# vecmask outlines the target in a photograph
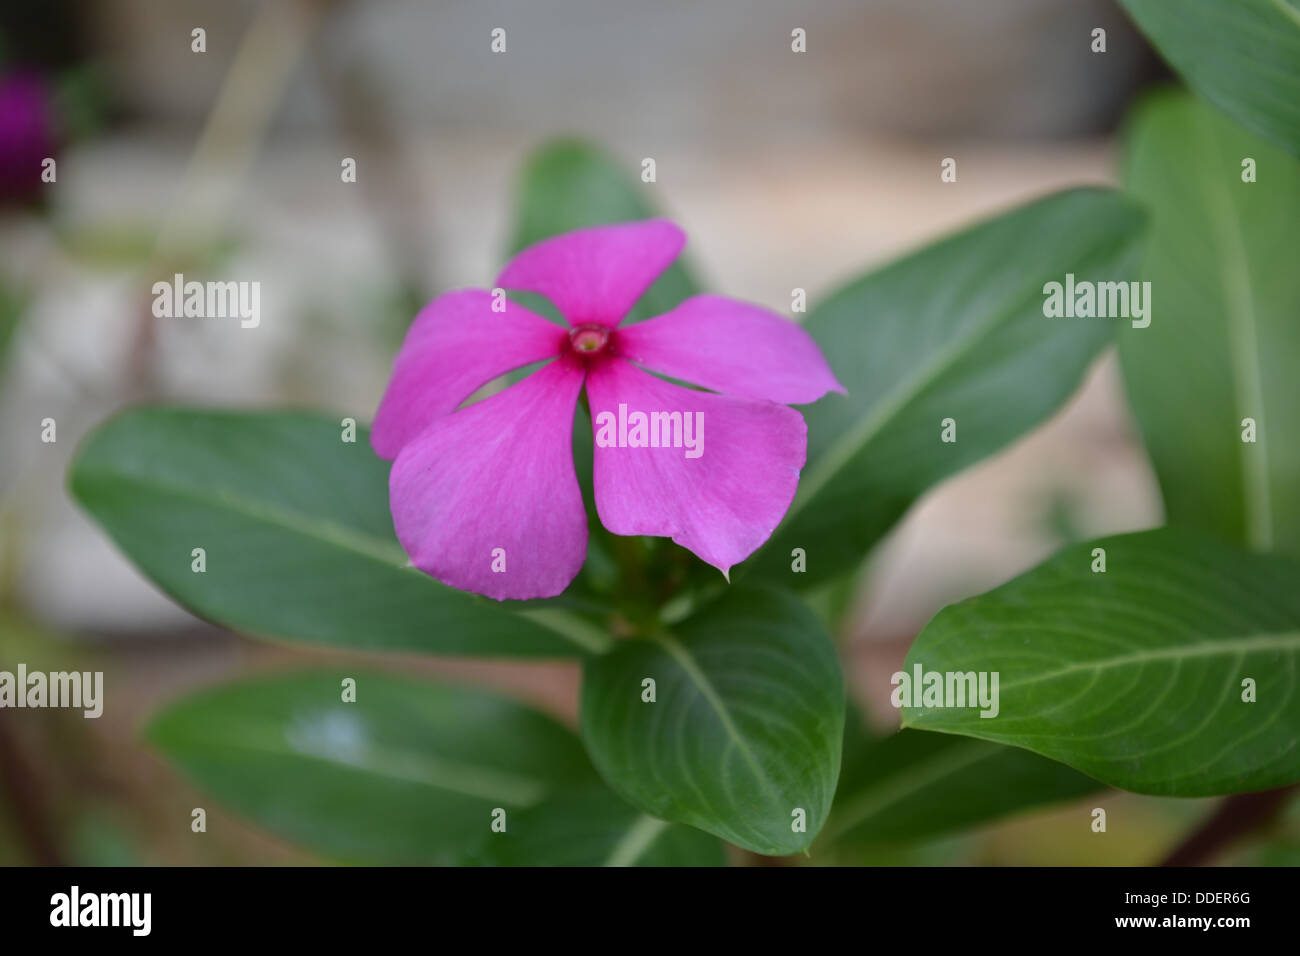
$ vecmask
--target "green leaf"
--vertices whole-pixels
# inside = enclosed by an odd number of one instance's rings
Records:
[[[557,607],[514,614],[496,602],[447,587],[410,566],[394,534],[388,508],[387,463],[374,456],[365,429],[357,427],[355,443],[343,442],[339,418],[308,412],[226,412],[157,407],[128,410],[99,427],[80,448],[69,473],[72,493],[138,567],[172,597],[199,615],[243,633],[365,649],[415,651],[443,654],[569,656],[600,648],[609,639]],[[195,573],[192,552],[203,548],[206,571]]]
[[[0,281],[0,376],[5,371],[9,349],[13,341],[26,305],[24,298],[2,281]]]
[[[1044,284],[1074,273],[1078,280],[1133,279],[1142,222],[1140,210],[1117,192],[1081,189],[1050,196],[928,247],[847,286],[814,310],[804,327],[816,338],[849,395],[831,395],[803,410],[809,426],[809,460],[787,518],[754,562],[761,573],[805,586],[852,569],[918,497],[937,482],[995,452],[1050,416],[1075,390],[1092,360],[1114,337],[1120,318],[1065,319],[1044,317]],[[792,549],[806,549],[807,573],[790,574]],[[956,442],[941,442],[941,423],[950,417],[956,421]]]
[[[1119,346],[1127,389],[1160,481],[1169,523],[1202,529],[1257,549],[1300,552],[1300,398],[1293,365],[1300,352],[1300,272],[1295,245],[1296,224],[1300,221],[1300,162],[1240,129],[1215,111],[1180,93],[1152,97],[1138,111],[1130,129],[1125,176],[1129,189],[1150,207],[1152,228],[1141,276],[1151,284],[1155,306],[1150,327],[1125,330]],[[1242,157],[1255,159],[1257,182],[1242,182]],[[1255,420],[1256,442],[1243,442],[1243,419]]]
[[[1165,529],[1107,538],[1067,548],[1041,566],[988,593],[943,609],[917,638],[903,666],[906,672],[990,672],[999,674],[998,715],[982,719],[979,708],[904,706],[905,726],[971,736],[1022,747],[1063,762],[1107,784],[1137,792],[1175,796],[1202,796],[1272,788],[1300,780],[1300,559],[1239,551],[1182,530]],[[1246,702],[1245,679],[1254,681],[1255,702]],[[1105,572],[1092,571],[1100,565],[1093,549],[1104,549]]]
[[[1294,0],[1120,0],[1132,18],[1189,86],[1249,129],[1286,148],[1293,155],[1300,155],[1300,5]],[[1194,152],[1189,149],[1185,158],[1194,159]]]
[[[543,146],[528,159],[518,187],[511,253],[551,236],[583,227],[652,218],[659,215],[646,197],[646,190],[656,188],[639,183],[630,172],[639,167],[620,163],[587,143],[560,139]],[[666,312],[699,290],[680,259],[667,269],[642,297],[627,319],[629,323]]]
[[[602,787],[573,793],[557,793],[535,806],[509,814],[506,832],[492,833],[466,863],[502,866],[723,866],[726,862],[722,845],[716,838],[681,824],[673,824],[645,815]]]
[[[833,647],[812,612],[788,594],[734,587],[722,599],[674,627],[673,632],[617,642],[614,652],[587,662],[582,690],[581,727],[588,750],[606,782],[622,797],[659,819],[690,824],[759,854],[788,854],[806,848],[823,824],[835,789],[844,721],[844,689]],[[645,679],[654,680],[655,702],[643,702]],[[807,829],[794,830],[801,809]]]
[[[511,701],[482,692],[348,670],[255,679],[206,691],[171,706],[151,722],[146,736],[202,790],[227,807],[275,833],[332,858],[369,863],[450,862],[477,845],[490,830],[494,812],[536,805],[552,789],[594,783],[596,778],[576,736],[547,717]],[[356,701],[342,702],[342,678],[356,679]]]
[[[950,735],[904,730],[880,740],[851,759],[847,747],[835,804],[820,841],[824,843],[877,844],[918,840],[985,823],[1028,808],[1074,799],[1101,789],[1100,783],[1058,762],[1015,748]]]

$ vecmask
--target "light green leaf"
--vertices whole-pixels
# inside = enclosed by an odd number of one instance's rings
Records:
[[[1294,364],[1300,353],[1300,258],[1294,240],[1300,217],[1300,162],[1241,129],[1185,94],[1164,94],[1147,101],[1138,111],[1130,129],[1125,175],[1127,187],[1151,209],[1151,232],[1141,276],[1151,283],[1154,306],[1151,326],[1122,332],[1120,350],[1127,389],[1161,484],[1169,523],[1203,529],[1257,549],[1300,552],[1300,392]],[[1256,162],[1256,183],[1242,182],[1244,156]],[[1254,420],[1255,442],[1242,441],[1246,418]]]
[[[1141,29],[1189,86],[1249,129],[1286,148],[1293,155],[1300,156],[1300,4],[1292,0],[1120,0]]]
[[[819,843],[880,844],[919,840],[993,821],[1017,811],[1073,799],[1102,789],[1102,784],[1064,765],[1021,749],[951,735],[902,730],[870,745],[850,759],[847,747],[834,807]]]
[[[1136,206],[1116,192],[1080,188],[1039,200],[926,248],[849,285],[815,308],[804,327],[816,338],[849,395],[831,395],[803,410],[809,427],[809,453],[796,498],[773,539],[752,562],[759,572],[803,587],[855,568],[918,496],[942,479],[992,454],[1046,419],[1074,392],[1091,361],[1113,338],[1121,318],[1045,318],[1043,285],[1072,273],[1080,280],[1134,279],[1143,218]],[[792,549],[806,549],[807,573],[791,573]],[[944,419],[954,419],[956,442],[941,441]]]
[[[159,407],[126,411],[99,427],[80,448],[70,470],[70,491],[140,569],[172,597],[199,615],[246,634],[367,649],[482,655],[569,656],[601,648],[609,639],[561,608],[528,606],[527,615],[509,613],[507,606],[445,586],[410,566],[394,534],[388,509],[387,464],[372,452],[366,430],[358,426],[355,443],[343,442],[339,418],[308,412],[229,412]],[[205,570],[196,573],[194,550],[202,547]]]
[[[517,192],[511,253],[550,236],[584,227],[652,218],[660,215],[646,198],[646,191],[655,188],[636,181],[637,164],[621,164],[595,147],[579,141],[560,140],[549,143],[531,155],[524,169]],[[642,297],[627,319],[628,323],[667,312],[699,290],[680,259],[668,268]]]
[[[492,833],[466,863],[506,866],[724,866],[726,861],[722,845],[716,838],[681,824],[672,824],[641,813],[606,789],[598,788],[579,792],[554,794],[535,806],[510,814],[505,832]]]
[[[833,647],[813,614],[792,597],[777,592],[734,588],[715,604],[654,638],[619,641],[614,651],[587,663],[582,691],[581,728],[589,753],[607,783],[620,795],[656,818],[690,824],[757,853],[776,855],[797,852],[809,844],[824,822],[838,777],[845,693]],[[643,701],[647,680],[654,681],[655,701]]]
[[[1137,792],[1176,796],[1203,796],[1271,788],[1300,781],[1300,559],[1239,551],[1182,530],[1164,529],[1102,539],[1067,548],[1041,566],[988,593],[943,609],[916,639],[903,668],[909,671],[999,674],[998,714],[987,719],[972,707],[904,706],[903,725],[1009,743],[1063,762],[1103,782]],[[1095,572],[1100,557],[1093,549],[1104,549],[1105,572]]]
[[[511,701],[478,691],[429,684],[348,669],[331,672],[261,678],[209,690],[176,703],[152,721],[147,737],[203,791],[227,808],[296,843],[340,860],[374,863],[426,863],[452,861],[477,845],[490,830],[494,811],[531,807],[556,788],[595,784],[595,776],[576,736],[550,719]],[[342,678],[356,680],[356,702],[342,701]]]

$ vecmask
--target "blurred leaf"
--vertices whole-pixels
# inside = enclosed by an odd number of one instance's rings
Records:
[[[1300,867],[1300,841],[1280,841],[1259,846],[1251,847],[1249,852],[1238,857],[1233,863],[1237,865],[1267,866],[1274,867]]]
[[[172,705],[151,723],[146,736],[200,788],[227,807],[279,835],[336,859],[373,863],[450,862],[479,843],[492,824],[493,810],[530,807],[556,787],[595,783],[596,778],[576,736],[553,720],[514,702],[479,691],[410,681],[375,673],[343,671],[259,678],[206,691]],[[341,701],[341,678],[356,679],[356,702]]]
[[[112,87],[101,70],[93,66],[79,66],[59,73],[54,99],[60,130],[65,139],[87,139],[102,128],[108,109],[106,91]]]
[[[835,789],[844,721],[844,688],[833,648],[814,615],[794,598],[777,592],[735,588],[713,605],[657,636],[619,641],[612,653],[589,661],[583,674],[581,732],[598,770],[618,794],[657,818],[690,824],[759,854],[787,854],[806,848],[823,824]],[[642,702],[644,679],[655,680],[655,702]],[[806,814],[806,832],[795,832],[796,808]]]
[[[70,470],[71,492],[137,566],[166,592],[199,615],[246,634],[375,650],[400,650],[442,654],[568,656],[600,648],[609,639],[559,608],[528,604],[527,616],[509,613],[508,606],[447,587],[412,567],[395,537],[388,508],[387,465],[372,452],[366,430],[358,425],[355,443],[343,443],[339,418],[317,412],[226,412],[157,407],[128,410],[99,427],[80,448]],[[193,548],[205,548],[206,572],[192,571]]]
[[[943,479],[997,451],[1049,417],[1074,393],[1090,363],[1114,337],[1119,318],[1064,319],[1044,317],[1044,284],[1074,273],[1078,280],[1134,279],[1142,219],[1139,209],[1118,193],[1097,189],[1078,189],[1050,196],[941,241],[848,285],[813,310],[804,326],[817,339],[848,395],[830,395],[803,410],[809,427],[808,463],[786,520],[752,564],[765,577],[778,577],[804,587],[857,567],[875,544],[922,493]],[[807,573],[791,574],[791,551],[798,547],[807,551]],[[941,421],[956,419],[956,442],[941,442]]]
[[[863,585],[859,575],[843,575],[824,582],[819,586],[812,587],[802,592],[801,597],[817,616],[822,625],[837,643],[847,640],[846,621],[862,591]]]
[[[904,671],[998,672],[1000,712],[984,719],[977,708],[903,707],[903,724],[911,727],[972,736],[1025,748],[1063,762],[1107,784],[1136,792],[1176,796],[1202,796],[1271,788],[1300,780],[1300,687],[1300,559],[1242,552],[1181,530],[1165,529],[1102,539],[1066,548],[1041,566],[988,593],[946,608],[923,630],[906,657]],[[1093,573],[1093,548],[1105,549],[1106,572]],[[1243,679],[1255,680],[1257,702],[1243,702]]]
[[[1281,866],[1300,866],[1300,792],[1293,791],[1279,817],[1262,830],[1243,839],[1242,843],[1231,849],[1224,863],[1230,865]]]
[[[1141,277],[1150,281],[1155,305],[1151,326],[1121,334],[1121,359],[1128,391],[1160,480],[1169,523],[1203,529],[1258,549],[1300,550],[1300,387],[1296,385],[1295,362],[1300,353],[1300,263],[1294,239],[1300,216],[1300,162],[1261,141],[1187,95],[1165,93],[1146,102],[1132,123],[1127,153],[1126,185],[1150,207],[1152,228]],[[1242,182],[1242,157],[1257,161],[1257,183]],[[1256,421],[1256,443],[1242,442],[1244,418]]]
[[[1288,0],[1120,0],[1139,27],[1192,89],[1222,109],[1249,129],[1286,148],[1293,155],[1300,155],[1300,3]],[[1193,161],[1196,152],[1188,150],[1183,157]]]
[[[985,823],[1025,809],[1076,798],[1103,789],[1100,783],[1064,765],[1021,749],[949,735],[902,730],[850,756],[847,746],[836,800],[821,839],[826,843],[879,844],[918,840]]]
[[[655,188],[638,182],[627,165],[619,163],[595,147],[579,141],[561,140],[546,144],[531,155],[524,168],[516,198],[514,231],[510,247],[510,254],[545,238],[583,227],[652,218],[660,215],[646,199],[646,191]],[[642,297],[624,324],[667,312],[688,297],[700,292],[680,259],[667,269]]]
[[[847,768],[860,764],[866,756],[884,737],[880,735],[870,726],[864,713],[851,694],[846,694],[845,720],[842,742],[841,772],[837,794],[843,790]]]
[[[0,280],[0,376],[4,373],[9,348],[14,340],[18,326],[26,306],[26,300],[6,284]]]
[[[641,813],[604,788],[552,795],[541,803],[509,815],[506,832],[491,834],[477,852],[464,862],[480,865],[511,866],[722,866],[726,863],[723,847],[717,839],[685,825],[667,823]]]
[[[73,827],[70,840],[73,863],[78,866],[109,867],[141,866],[142,861],[136,847],[136,840],[127,830],[103,813],[91,811],[76,821]]]
[[[157,226],[142,222],[118,221],[93,221],[55,224],[54,235],[62,252],[85,267],[115,272],[128,267],[144,267],[152,262],[157,247]],[[211,271],[219,269],[243,247],[243,241],[232,233],[225,233],[198,247],[187,251],[184,257],[166,261],[164,271],[169,272]]]
[[[153,254],[157,243],[156,228],[144,223],[114,223],[94,222],[74,225],[56,225],[53,236],[59,243],[62,252],[82,265],[109,270],[145,265]]]

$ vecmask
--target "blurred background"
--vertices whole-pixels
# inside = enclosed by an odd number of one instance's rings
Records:
[[[419,304],[451,287],[490,285],[509,237],[512,187],[528,152],[557,135],[576,135],[601,145],[637,176],[644,156],[658,164],[650,199],[689,232],[688,253],[706,288],[789,312],[791,289],[806,288],[811,305],[841,282],[963,224],[1064,186],[1116,181],[1117,131],[1133,98],[1168,74],[1111,0],[662,0],[653,4],[594,0],[397,0],[367,4],[329,0],[50,0],[6,4],[0,17],[0,668],[104,670],[110,705],[98,721],[70,711],[0,711],[0,863],[311,863],[313,858],[213,807],[136,740],[140,724],[163,702],[226,677],[313,660],[327,652],[258,644],[194,619],[144,580],[66,496],[62,476],[79,439],[118,408],[144,400],[246,406],[297,403],[370,420],[400,337]],[[854,698],[882,732],[896,724],[887,682],[917,631],[940,606],[1003,582],[1072,539],[1159,524],[1159,495],[1108,355],[1063,413],[1003,453],[942,485],[921,502],[865,566],[842,641]],[[1025,863],[1144,863],[1161,858],[1210,804],[1121,796],[1104,849],[1083,827],[1057,825],[1079,807],[1032,814],[953,839],[863,858],[862,862]],[[576,666],[386,658],[371,663],[506,688],[571,723],[576,712]],[[262,283],[261,326],[153,318],[150,286],[178,271]],[[192,838],[189,809],[209,806],[209,838]],[[940,183],[942,158],[957,159],[958,182]],[[356,159],[357,183],[341,182],[342,158]],[[807,53],[791,52],[792,29],[806,29]],[[506,30],[506,53],[490,52],[491,30]],[[56,181],[40,181],[42,158],[56,158]],[[1090,50],[1095,27],[1107,30],[1105,54]],[[57,421],[57,442],[40,441],[45,418]],[[1264,851],[1246,845],[1231,859],[1252,862]],[[195,28],[204,30],[205,52],[193,51]]]

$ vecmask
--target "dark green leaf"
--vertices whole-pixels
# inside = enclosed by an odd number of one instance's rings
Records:
[[[878,844],[918,840],[985,823],[1027,808],[1073,799],[1102,789],[1100,783],[1064,765],[1021,749],[950,735],[904,730],[875,743],[851,760],[847,748],[834,808],[820,840],[826,843]]]
[[[358,426],[354,443],[343,442],[339,418],[308,412],[221,412],[158,407],[126,411],[95,430],[79,451],[69,473],[72,493],[143,572],[178,601],[201,616],[249,634],[367,649],[417,651],[444,654],[566,656],[600,648],[607,639],[560,609],[542,608],[515,615],[493,601],[449,588],[411,567],[394,534],[388,508],[387,463],[374,456],[366,431]],[[204,548],[205,572],[194,572],[192,551]]]
[[[481,692],[347,670],[256,679],[206,691],[173,705],[152,721],[147,736],[203,790],[228,808],[293,841],[333,858],[372,863],[425,863],[453,860],[477,845],[490,830],[495,809],[513,810],[537,804],[551,789],[595,782],[595,776],[577,738],[554,721],[516,703]],[[356,679],[356,701],[342,702],[342,678]]]
[[[826,818],[838,775],[844,715],[844,689],[833,647],[813,614],[792,597],[778,592],[734,588],[715,604],[654,638],[620,641],[611,653],[587,663],[582,692],[581,732],[598,770],[618,794],[655,817],[696,826],[759,854],[788,854],[807,847]],[[643,701],[644,680],[655,681],[655,702]]]
[[[467,862],[483,865],[520,866],[722,866],[726,863],[722,845],[716,838],[681,824],[670,824],[641,813],[603,787],[580,792],[555,794],[533,807],[510,814],[506,832],[492,833]]]
[[[1300,394],[1294,365],[1300,353],[1300,258],[1294,241],[1300,217],[1300,162],[1240,129],[1215,111],[1182,94],[1164,94],[1145,103],[1132,123],[1127,152],[1126,185],[1151,209],[1151,232],[1142,272],[1151,285],[1155,305],[1151,325],[1121,333],[1121,359],[1128,391],[1158,474],[1170,524],[1200,528],[1258,549],[1300,550]],[[1256,183],[1242,182],[1244,156],[1256,160]],[[1255,442],[1243,441],[1243,420],[1255,421]]]
[[[944,609],[923,631],[908,654],[904,668],[910,674],[918,664],[927,672],[991,672],[999,674],[999,710],[991,719],[972,707],[904,706],[905,726],[967,735],[1026,748],[1065,763],[1105,783],[1137,792],[1176,796],[1203,796],[1270,788],[1300,781],[1300,559],[1239,551],[1181,530],[1164,529],[1108,538],[1069,547],[1043,565],[990,592]],[[1105,572],[1094,572],[1097,547],[1105,551]],[[1247,702],[1247,678],[1254,682],[1255,702]]]
[[[639,183],[631,173],[639,165],[622,165],[591,145],[578,141],[560,140],[548,144],[531,155],[522,175],[517,194],[514,232],[510,247],[511,254],[546,237],[584,227],[652,218],[659,215],[645,196],[658,186]],[[668,311],[699,290],[680,260],[669,267],[639,301],[626,321],[633,322]]]
[[[1136,279],[1136,252],[1143,225],[1139,209],[1116,192],[1082,188],[1046,198],[944,240],[847,286],[814,310],[805,326],[820,344],[848,395],[831,395],[804,410],[809,430],[809,455],[797,495],[783,524],[755,561],[760,573],[804,586],[853,569],[918,496],[944,478],[993,453],[1046,419],[1074,392],[1091,361],[1113,338],[1121,318],[1045,318],[1043,285],[1072,273],[1080,280]],[[791,573],[791,551],[806,550],[807,573]],[[955,419],[956,442],[941,441],[941,422]]]
[[[1300,3],[1290,0],[1120,0],[1141,29],[1192,88],[1248,128],[1286,148],[1293,155],[1300,155]],[[1194,158],[1195,150],[1187,150],[1186,159]]]

